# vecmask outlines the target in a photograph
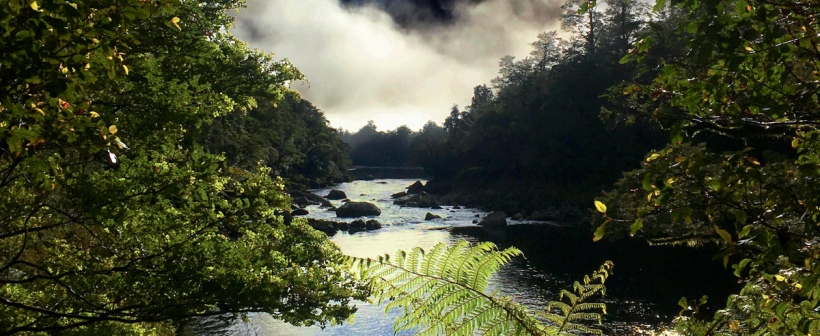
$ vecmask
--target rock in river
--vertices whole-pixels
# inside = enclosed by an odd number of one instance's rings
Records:
[[[381,223],[375,220],[369,220],[365,223],[366,225],[366,229],[369,231],[374,230],[378,230],[382,228],[382,227]]]
[[[351,217],[374,216],[378,216],[381,214],[381,210],[375,205],[371,203],[365,202],[359,202],[351,201],[344,204],[336,210],[337,217]]]
[[[425,220],[428,221],[435,219],[440,219],[441,217],[437,215],[431,214],[433,213],[428,212],[425,217]]]
[[[507,225],[506,216],[505,212],[493,212],[484,217],[478,224],[479,226],[492,227],[502,227]]]
[[[348,232],[351,234],[362,231],[366,231],[366,224],[364,220],[359,219],[350,223]]]
[[[308,224],[316,230],[326,233],[328,236],[332,236],[337,233],[338,229],[336,227],[336,223],[330,221],[308,218]]]
[[[309,213],[309,211],[305,209],[303,209],[299,208],[301,209],[296,209],[291,212],[292,215],[295,216],[301,216],[308,215]]]
[[[330,191],[326,197],[327,199],[332,200],[341,200],[347,198],[346,194],[343,191],[334,189]]]
[[[424,186],[420,181],[416,181],[416,182],[409,186],[407,188],[409,194],[418,194],[424,191]]]
[[[413,194],[399,198],[394,200],[394,204],[402,206],[411,207],[429,208],[437,205],[436,201],[430,195],[425,192],[421,192],[420,194]]]

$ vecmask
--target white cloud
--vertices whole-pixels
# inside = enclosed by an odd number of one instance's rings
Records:
[[[342,8],[336,0],[256,0],[249,3],[247,8],[240,11],[234,33],[253,47],[276,53],[277,57],[290,59],[310,80],[310,85],[296,88],[309,100],[324,111],[332,126],[356,130],[373,119],[381,130],[388,130],[404,124],[418,130],[428,119],[442,123],[454,102],[463,105],[469,102],[474,86],[489,82],[497,74],[498,60],[505,55],[526,55],[539,32],[555,29],[559,5],[552,0],[490,0],[477,5],[464,5],[457,8],[459,18],[456,22],[431,29],[404,30],[396,26],[388,15],[375,7]]]

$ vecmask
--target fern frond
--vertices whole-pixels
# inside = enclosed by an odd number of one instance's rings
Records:
[[[520,250],[512,248],[499,251],[494,243],[484,242],[472,245],[464,240],[451,246],[441,243],[426,252],[419,248],[406,252],[399,251],[392,258],[385,256],[375,259],[366,259],[349,257],[354,274],[370,284],[371,292],[377,302],[388,302],[385,310],[402,309],[402,315],[394,321],[394,331],[418,329],[420,335],[545,335],[547,328],[529,314],[526,308],[505,297],[486,294],[490,278],[513,258],[522,255]]]
[[[373,259],[349,257],[352,273],[370,284],[371,294],[378,303],[387,302],[385,310],[402,309],[402,315],[394,321],[394,332],[417,329],[419,335],[451,335],[455,336],[490,335],[557,335],[583,333],[601,335],[602,331],[584,324],[595,320],[599,325],[602,319],[600,311],[606,314],[605,303],[587,302],[592,296],[605,294],[604,282],[612,273],[613,263],[608,261],[592,274],[584,277],[583,282],[574,282],[572,290],[561,290],[558,301],[549,302],[546,311],[537,315],[550,324],[545,325],[528,312],[526,308],[507,297],[486,293],[491,276],[513,258],[522,255],[521,251],[511,247],[500,252],[493,243],[485,242],[472,245],[464,240],[450,246],[440,243],[427,252],[419,248],[415,248],[409,252],[398,251],[392,258],[388,255]],[[561,314],[552,313],[557,309]]]
[[[602,321],[602,317],[599,311],[606,315],[606,307],[605,303],[587,302],[592,297],[599,294],[603,296],[606,289],[604,285],[605,281],[612,273],[614,265],[611,261],[607,261],[597,270],[590,275],[584,276],[583,283],[573,282],[573,293],[567,290],[560,290],[559,301],[549,302],[546,311],[543,316],[557,327],[558,334],[573,332],[602,335],[604,333],[599,329],[593,328],[584,324],[595,320],[599,325]],[[557,308],[562,314],[552,313]]]

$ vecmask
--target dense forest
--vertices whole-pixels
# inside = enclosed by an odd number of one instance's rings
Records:
[[[470,105],[460,108],[454,105],[444,123],[444,134],[430,122],[417,136],[404,126],[391,132],[377,132],[375,125],[369,124],[352,134],[342,134],[344,141],[350,145],[353,165],[420,165],[434,177],[430,190],[445,194],[454,202],[527,215],[563,205],[587,208],[594,196],[617,180],[623,171],[636,168],[646,152],[663,146],[669,139],[657,124],[637,118],[622,123],[614,117],[605,124],[600,117],[602,107],[617,108],[604,97],[610,87],[636,77],[640,69],[634,63],[620,64],[619,60],[628,52],[638,37],[646,31],[648,21],[675,14],[669,9],[653,15],[645,3],[631,1],[609,1],[583,14],[578,13],[579,3],[566,5],[567,14],[562,17],[563,29],[573,33],[571,40],[563,40],[554,32],[540,34],[533,43],[530,55],[521,59],[510,56],[501,59],[498,77],[489,84],[476,85]]]
[[[698,313],[705,300],[681,301],[682,311],[669,327],[687,335],[811,335],[820,333],[820,243],[818,225],[820,218],[820,80],[820,4],[796,0],[659,0],[652,6],[632,0],[570,0],[563,6],[562,26],[572,37],[564,40],[554,31],[538,35],[527,58],[503,57],[496,80],[477,85],[469,106],[454,106],[440,127],[433,121],[417,132],[405,127],[385,132],[370,123],[353,133],[331,129],[322,112],[287,86],[305,78],[291,63],[250,48],[228,33],[241,0],[190,1],[186,0],[44,1],[10,0],[0,7],[0,242],[0,334],[171,334],[192,318],[210,316],[237,317],[259,311],[296,325],[342,324],[356,311],[351,300],[374,297],[404,308],[400,327],[431,326],[428,330],[523,334],[594,332],[573,319],[593,317],[601,303],[578,303],[601,291],[613,265],[607,263],[568,292],[539,319],[509,300],[484,294],[491,274],[521,251],[465,242],[374,260],[346,257],[322,234],[302,220],[285,221],[279,214],[291,208],[289,191],[341,182],[349,165],[423,166],[434,178],[425,186],[455,202],[528,215],[563,204],[590,209],[592,240],[634,237],[656,244],[720,246],[717,256],[744,287],[711,317]],[[469,308],[486,307],[492,319]]]
[[[353,165],[358,166],[403,167],[424,166],[430,158],[429,151],[443,150],[442,146],[445,142],[447,137],[446,130],[430,120],[420,131],[414,131],[406,126],[399,127],[392,131],[379,131],[374,122],[371,121],[354,133],[344,130],[338,133],[341,140],[349,146],[350,150],[349,154]]]
[[[113,335],[118,334],[168,334],[191,317],[262,311],[294,324],[340,323],[355,311],[349,300],[365,295],[361,286],[348,278],[337,247],[300,220],[286,225],[275,212],[291,207],[285,187],[320,185],[340,181],[348,164],[346,149],[320,111],[286,87],[304,76],[287,61],[274,61],[270,55],[250,48],[226,32],[234,19],[230,9],[241,7],[242,1],[34,1],[10,0],[0,6],[0,220],[0,333]]]

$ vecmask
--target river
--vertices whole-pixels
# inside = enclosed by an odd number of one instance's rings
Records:
[[[343,190],[350,200],[374,202],[383,212],[376,219],[384,226],[380,230],[354,233],[340,232],[330,238],[345,254],[361,257],[375,257],[401,249],[409,250],[417,246],[427,249],[440,242],[451,243],[460,239],[472,241],[493,241],[501,247],[516,246],[524,252],[525,258],[519,258],[503,269],[493,279],[493,288],[534,310],[543,309],[548,301],[557,300],[559,290],[571,287],[572,282],[593,271],[607,259],[615,262],[615,272],[607,283],[607,296],[599,300],[608,304],[603,327],[607,334],[618,335],[640,334],[663,321],[669,321],[678,311],[677,302],[683,295],[690,299],[708,295],[712,304],[724,304],[727,295],[736,288],[736,279],[717,262],[712,260],[714,249],[694,250],[683,247],[649,247],[639,240],[629,241],[592,243],[590,233],[553,223],[536,223],[508,220],[510,225],[504,229],[486,230],[473,224],[473,220],[487,214],[477,209],[458,209],[448,205],[438,210],[400,207],[392,204],[391,195],[404,189],[416,180],[407,179],[387,179],[368,181],[355,181],[324,189],[312,190],[319,195],[326,195],[332,189]],[[315,327],[296,327],[275,320],[265,314],[253,314],[245,321],[218,328],[218,334],[237,335],[393,335],[392,322],[397,312],[385,314],[383,308],[359,301],[354,323],[322,329]],[[337,219],[334,212],[309,205],[309,217],[331,220]],[[427,211],[444,218],[431,221],[423,220]],[[338,207],[341,201],[331,201]]]

